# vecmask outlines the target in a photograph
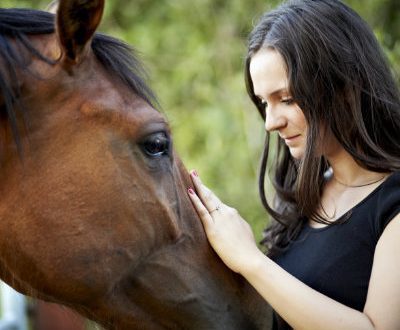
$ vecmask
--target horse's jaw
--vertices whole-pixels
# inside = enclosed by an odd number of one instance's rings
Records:
[[[270,329],[270,309],[262,299],[248,284],[242,277],[228,270],[217,258],[208,247],[201,247],[202,251],[193,249],[191,240],[184,237],[176,244],[168,246],[151,255],[148,259],[117,284],[102,303],[106,304],[103,308],[109,312],[113,310],[115,314],[110,316],[105,320],[97,320],[108,329],[202,329],[213,330],[228,329],[232,330],[251,329]],[[198,260],[197,264],[193,264],[193,260]]]

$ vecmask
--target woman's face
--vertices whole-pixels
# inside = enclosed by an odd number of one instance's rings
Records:
[[[293,100],[288,89],[288,79],[285,62],[280,54],[276,50],[269,48],[261,48],[252,58],[250,64],[250,75],[253,83],[254,93],[265,105],[266,120],[265,121],[265,129],[270,132],[277,131],[288,147],[292,156],[296,159],[302,158],[305,152],[307,137],[307,130],[308,126],[303,112]]]

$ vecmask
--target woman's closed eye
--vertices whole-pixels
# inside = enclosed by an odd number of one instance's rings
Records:
[[[287,105],[290,105],[294,103],[294,99],[292,98],[288,98],[290,97],[281,99],[281,103],[283,103]]]

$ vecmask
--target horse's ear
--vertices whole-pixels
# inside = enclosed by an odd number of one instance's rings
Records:
[[[104,7],[104,0],[60,0],[58,6],[57,12],[56,27],[58,38],[63,51],[64,61],[68,61],[75,64],[81,61],[90,47],[91,39],[97,28],[101,20]]]
[[[51,13],[56,14],[57,12],[59,0],[53,0],[46,6],[45,10]]]

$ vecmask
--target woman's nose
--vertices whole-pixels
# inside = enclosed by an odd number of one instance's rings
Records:
[[[277,130],[286,126],[287,122],[286,118],[275,109],[273,109],[269,105],[267,110],[266,108],[265,130],[269,132]]]

